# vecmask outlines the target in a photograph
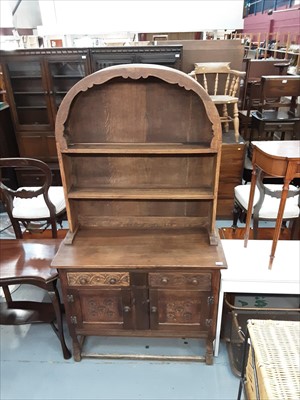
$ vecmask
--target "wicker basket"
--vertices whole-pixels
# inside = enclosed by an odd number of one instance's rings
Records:
[[[251,345],[246,370],[246,380],[245,387],[248,400],[300,400],[300,321],[294,321],[253,320],[248,320],[248,327]]]

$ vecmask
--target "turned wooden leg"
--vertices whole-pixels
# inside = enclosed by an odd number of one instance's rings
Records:
[[[224,120],[227,120],[228,122],[228,111],[227,106],[225,103],[223,106],[223,116]],[[224,123],[224,127],[226,134],[229,130],[229,123],[227,122]]]
[[[233,118],[233,120],[234,130],[236,142],[238,142],[239,138],[239,123],[238,108],[237,104],[234,104],[233,113],[234,120]]]

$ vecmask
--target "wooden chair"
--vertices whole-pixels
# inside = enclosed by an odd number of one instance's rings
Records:
[[[50,323],[60,341],[64,358],[69,359],[71,354],[65,343],[62,317],[63,309],[57,287],[58,273],[56,269],[51,268],[51,263],[61,243],[61,239],[28,240],[20,239],[1,239],[0,244],[1,255],[0,262],[0,285],[5,296],[6,302],[1,302],[0,315],[0,320],[2,325],[19,325],[45,322]],[[13,300],[8,286],[22,284],[34,285],[46,291],[52,302],[22,300],[22,301]]]
[[[245,101],[245,109],[239,110],[239,114],[240,130],[244,140],[248,140],[250,135],[249,134],[249,130],[251,127],[252,113],[256,111],[259,105],[260,97],[260,90],[261,84],[260,80],[258,81],[253,81],[250,83],[248,83],[247,101]]]
[[[230,62],[209,62],[207,63],[195,63],[195,68],[189,75],[195,78],[204,88],[211,98],[215,105],[221,107],[220,114],[221,122],[224,124],[225,132],[228,132],[229,128],[229,123],[233,122],[235,138],[238,143],[239,137],[239,123],[238,106],[239,98],[240,80],[245,76],[245,72],[230,69]],[[229,108],[230,104],[232,107],[232,112]]]
[[[284,140],[288,132],[291,136],[290,139],[295,139],[299,138],[300,130],[300,116],[297,110],[297,97],[300,96],[300,76],[278,75],[279,76],[263,76],[261,79],[261,86],[259,103],[256,111],[251,114],[251,123],[250,142],[253,140],[273,140],[275,133],[280,136],[275,138]]]
[[[42,186],[38,187],[20,187],[16,189],[12,189],[5,185],[4,179],[1,179],[0,186],[0,197],[8,214],[14,230],[17,239],[23,237],[20,223],[22,223],[26,230],[35,232],[37,230],[44,230],[51,225],[53,239],[57,237],[57,223],[61,224],[66,212],[66,208],[64,194],[62,186],[51,186],[52,180],[51,171],[47,164],[39,160],[28,158],[0,158],[0,173],[3,168],[29,169],[36,169],[38,174],[42,179]]]
[[[276,221],[280,202],[283,184],[262,184],[263,176],[261,178],[257,180],[257,185],[255,189],[253,208],[251,212],[253,215],[253,238],[257,240],[258,234],[259,221]],[[296,232],[297,222],[299,219],[299,199],[300,189],[293,185],[289,185],[289,189],[288,198],[286,202],[283,218],[283,226],[285,226],[288,221],[291,232],[291,237],[294,238],[299,233]],[[234,198],[233,221],[232,228],[236,230],[238,221],[245,222],[248,209],[248,204],[250,192],[250,184],[239,185],[234,188]]]

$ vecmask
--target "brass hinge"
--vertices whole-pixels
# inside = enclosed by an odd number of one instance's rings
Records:
[[[211,327],[212,325],[212,319],[206,319],[205,323],[206,321],[206,326]]]
[[[70,318],[71,324],[76,325],[77,323],[77,317],[75,316],[71,316]]]
[[[207,301],[209,305],[215,304],[214,303],[214,296],[208,296]]]
[[[72,294],[71,295],[67,295],[67,302],[69,303],[73,303],[74,302],[74,298]]]

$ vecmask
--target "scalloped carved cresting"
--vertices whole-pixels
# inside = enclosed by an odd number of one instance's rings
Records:
[[[67,276],[69,286],[125,286],[129,286],[130,282],[129,273],[97,273],[98,272],[92,273],[68,273]]]

